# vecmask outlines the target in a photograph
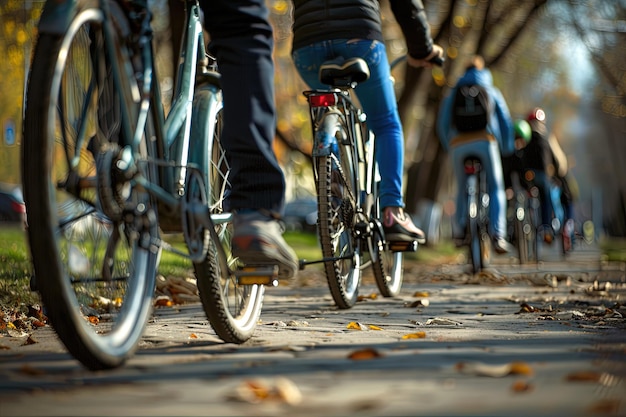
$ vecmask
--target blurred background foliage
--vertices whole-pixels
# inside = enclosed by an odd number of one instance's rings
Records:
[[[594,220],[597,232],[626,237],[626,104],[624,98],[626,80],[626,0],[423,0],[430,21],[433,38],[446,50],[445,66],[429,70],[412,70],[400,65],[393,71],[405,130],[406,150],[405,154],[407,209],[424,222],[423,208],[441,207],[443,219],[449,218],[454,209],[451,199],[455,191],[447,159],[434,132],[435,115],[440,100],[461,73],[468,58],[475,54],[483,55],[515,118],[523,118],[535,106],[543,106],[548,116],[548,123],[567,155],[580,192],[577,210],[577,221]],[[268,0],[275,32],[276,92],[278,119],[276,151],[288,176],[288,200],[313,194],[310,164],[311,132],[307,105],[301,93],[306,87],[296,73],[291,60],[291,2],[287,0]],[[36,38],[36,26],[44,0],[0,0],[0,53],[2,57],[0,83],[0,126],[2,130],[0,149],[0,182],[19,184],[19,150],[24,91],[31,50]],[[172,76],[172,27],[176,28],[176,10],[170,14],[169,6],[182,7],[179,0],[150,0],[154,14],[155,46],[158,52],[158,69],[166,100],[171,100]],[[385,35],[390,60],[405,54],[404,41],[386,0],[381,0]]]

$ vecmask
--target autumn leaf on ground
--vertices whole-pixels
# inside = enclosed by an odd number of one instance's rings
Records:
[[[367,327],[362,324],[358,322],[350,322],[346,327],[347,329],[354,330],[367,330]]]
[[[353,352],[348,355],[348,359],[355,360],[369,360],[379,358],[384,356],[373,348],[364,348],[366,349],[361,349]]]
[[[195,333],[191,333],[189,336],[190,339],[197,339],[198,337]]]
[[[587,371],[580,371],[571,373],[566,376],[566,380],[570,382],[591,382],[600,384],[606,386],[611,386],[615,385],[619,382],[619,378],[611,374],[605,372]]]
[[[412,296],[418,298],[429,297],[429,293],[425,291],[416,291]]]
[[[383,330],[382,328],[375,325],[368,325],[368,328],[371,330],[379,330],[377,331]]]
[[[373,292],[368,295],[360,295],[357,297],[357,301],[363,301],[367,299],[371,299],[373,300],[377,299],[378,295],[378,294]]]
[[[533,385],[526,381],[517,381],[512,385],[511,390],[516,393],[522,393],[532,391],[534,387]]]
[[[302,401],[302,394],[298,387],[289,379],[282,377],[278,377],[271,379],[249,379],[242,382],[236,389],[234,394],[231,399],[253,403],[258,403],[266,401],[270,401],[283,402],[290,405],[296,405]]]
[[[424,331],[420,331],[418,332],[406,334],[402,336],[402,339],[406,340],[409,339],[421,339],[426,337],[426,333]]]
[[[506,364],[497,365],[481,363],[482,362],[460,362],[455,365],[455,368],[460,372],[466,374],[472,374],[480,376],[497,377],[504,377],[510,375],[524,375],[529,376],[533,374],[532,368],[527,364],[523,362],[513,362]]]

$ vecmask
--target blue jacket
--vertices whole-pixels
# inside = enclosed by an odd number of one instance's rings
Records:
[[[456,85],[443,100],[440,107],[437,122],[437,133],[442,144],[445,150],[449,150],[450,141],[460,133],[452,125],[452,110],[457,87],[464,85],[476,84],[485,88],[492,100],[494,107],[494,111],[486,130],[497,139],[502,156],[508,156],[514,153],[514,132],[513,123],[506,103],[500,91],[493,84],[491,72],[487,69],[479,70],[471,68],[458,80]]]

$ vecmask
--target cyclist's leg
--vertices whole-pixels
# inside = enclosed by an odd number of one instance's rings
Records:
[[[272,148],[276,122],[274,98],[274,68],[272,56],[273,40],[272,28],[268,20],[268,11],[263,0],[250,0],[234,2],[227,0],[207,0],[202,2],[207,29],[211,35],[210,48],[217,58],[220,69],[224,100],[222,141],[231,166],[231,183],[230,208],[239,211],[235,220],[235,228],[233,240],[233,252],[245,262],[277,262],[282,277],[293,276],[297,270],[297,258],[284,240],[275,218],[281,215],[284,203],[285,179]]]
[[[469,144],[455,146],[450,148],[450,154],[453,171],[457,186],[456,207],[453,228],[453,238],[461,243],[465,238],[467,223],[467,200],[466,189],[467,175],[465,174],[464,163],[465,158],[474,152],[474,148]]]
[[[535,184],[539,189],[541,204],[541,225],[550,225],[552,217],[553,209],[552,200],[550,190],[550,185],[548,177],[545,172],[546,171],[536,170],[535,173]]]
[[[500,153],[497,142],[493,141],[484,141],[484,149],[483,168],[486,174],[487,185],[489,196],[490,233],[495,237],[506,237],[506,198],[501,163]]]
[[[376,139],[376,158],[381,176],[381,181],[379,194],[381,207],[404,207],[402,192],[402,184],[404,164],[404,143],[403,132],[398,110],[385,47],[382,42],[367,40],[350,40],[341,45],[344,56],[359,56],[367,61],[370,71],[370,76],[368,80],[358,85],[356,91],[359,100],[367,117],[367,124],[374,134]]]

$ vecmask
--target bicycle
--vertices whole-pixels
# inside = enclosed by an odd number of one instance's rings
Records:
[[[477,273],[489,266],[491,259],[491,239],[488,231],[489,225],[489,195],[487,191],[487,184],[486,175],[482,168],[482,164],[480,158],[471,156],[464,159],[464,166],[466,177],[466,185],[465,190],[467,202],[467,216],[466,235],[468,238],[469,256],[472,266],[473,273]]]
[[[375,160],[375,142],[373,134],[367,127],[365,114],[352,97],[353,88],[370,77],[367,63],[361,58],[344,59],[340,58],[324,63],[320,69],[320,81],[330,87],[326,90],[310,90],[302,92],[308,100],[313,136],[313,171],[318,203],[318,233],[323,259],[314,261],[300,260],[301,268],[314,263],[323,263],[330,291],[337,306],[342,309],[351,308],[356,303],[363,270],[371,265],[377,287],[383,296],[390,297],[398,295],[402,285],[403,263],[403,252],[417,250],[417,242],[386,242],[380,219],[381,209],[378,199],[378,186],[380,179]]]
[[[514,175],[513,180],[514,201],[513,206],[513,216],[512,220],[514,224],[514,236],[519,256],[520,264],[527,264],[531,262],[537,262],[537,221],[539,213],[539,209],[538,190],[536,186],[532,186],[528,189],[521,185],[521,181],[518,175]]]
[[[46,1],[38,28],[39,35],[33,57],[26,102],[22,173],[29,223],[28,236],[37,287],[53,327],[69,352],[90,370],[119,367],[135,352],[153,308],[157,269],[163,249],[192,260],[202,305],[213,329],[225,342],[242,343],[252,336],[261,312],[265,285],[276,285],[276,266],[244,266],[231,255],[232,214],[228,212],[229,166],[220,143],[222,102],[219,73],[215,61],[205,51],[200,9],[197,0],[183,0],[186,18],[172,106],[166,118],[159,86],[154,73],[154,53],[151,43],[150,12],[146,4],[104,0]],[[164,239],[182,232],[186,246],[182,250]]]

